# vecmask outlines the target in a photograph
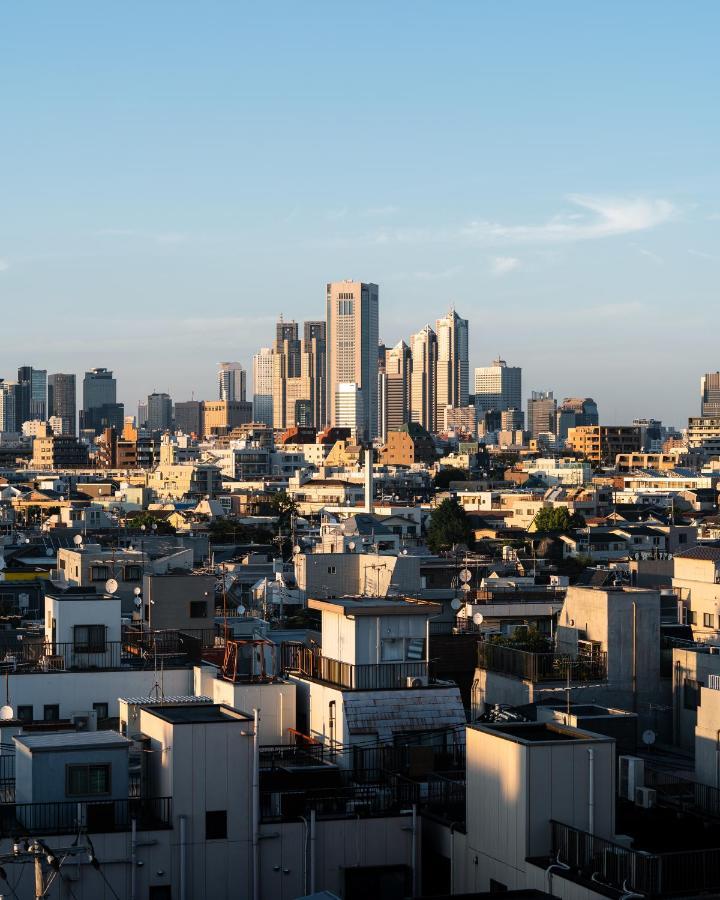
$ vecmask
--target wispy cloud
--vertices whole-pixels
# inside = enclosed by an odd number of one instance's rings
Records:
[[[646,257],[651,260],[655,263],[659,265],[664,265],[664,259],[658,254],[646,248],[640,247],[633,245],[639,254]]]
[[[491,269],[493,274],[499,277],[507,274],[515,270],[520,266],[520,262],[519,258],[510,256],[496,256],[491,261]]]
[[[4,272],[7,271],[10,267],[10,265],[7,259],[1,258],[0,259],[0,272]]]
[[[718,261],[719,257],[712,254],[706,252],[693,249],[689,249],[688,252],[691,255],[705,260],[714,261]]]

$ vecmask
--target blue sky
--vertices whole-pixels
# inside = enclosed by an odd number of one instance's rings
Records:
[[[169,390],[175,399],[214,396],[216,361],[235,358],[249,366],[254,350],[270,343],[277,314],[300,319],[322,317],[325,281],[351,277],[380,283],[382,338],[392,344],[442,314],[451,303],[471,321],[471,368],[500,354],[525,369],[523,389],[594,395],[607,423],[650,414],[677,425],[697,411],[699,375],[720,366],[717,336],[720,262],[720,64],[716,46],[720,8],[715,2],[423,2],[361,3],[123,2],[48,2],[0,5],[0,297],[3,313],[0,374],[11,378],[18,363],[77,373],[97,364],[114,368],[129,412],[150,390]]]

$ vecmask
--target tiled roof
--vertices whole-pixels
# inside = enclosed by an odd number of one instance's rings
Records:
[[[674,554],[675,558],[693,559],[716,562],[720,562],[720,547],[714,546],[696,546],[687,550]]]

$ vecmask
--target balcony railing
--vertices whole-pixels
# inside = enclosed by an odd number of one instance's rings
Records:
[[[649,897],[665,897],[680,894],[692,895],[702,892],[714,892],[720,889],[720,848],[654,854],[631,849],[553,820],[552,825],[553,855],[584,880],[599,882],[626,893],[630,891]]]
[[[655,789],[658,804],[675,808],[684,812],[694,812],[720,820],[720,789],[713,786],[698,783],[674,774],[654,768],[646,763],[644,773],[644,782],[645,786]]]
[[[348,690],[366,690],[395,689],[408,687],[415,679],[430,681],[430,667],[426,661],[413,661],[355,665],[323,656],[316,651],[299,644],[287,642],[282,645],[283,670],[287,673],[291,673],[329,683]]]
[[[146,831],[172,828],[172,798],[131,798],[105,801],[55,802],[48,803],[0,805],[0,836],[5,838],[20,834],[31,834],[39,836],[74,833],[81,826],[92,834],[130,831],[132,820],[136,819],[137,829]]]
[[[483,669],[509,675],[528,680],[534,683],[566,680],[569,674],[571,680],[576,681],[604,680],[607,676],[607,658],[605,653],[577,657],[549,652],[534,653],[488,641],[480,641],[478,645],[478,666]]]

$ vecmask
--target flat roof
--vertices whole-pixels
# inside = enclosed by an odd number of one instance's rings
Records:
[[[535,722],[525,723],[511,722],[509,723],[477,723],[467,727],[474,730],[484,732],[522,744],[585,742],[603,742],[614,741],[611,737],[553,722]]]
[[[22,734],[14,737],[15,742],[25,747],[32,752],[61,750],[100,749],[127,748],[133,743],[116,731],[77,732],[73,731],[55,731],[42,733]]]
[[[433,616],[442,613],[442,606],[436,603],[408,598],[402,598],[392,599],[384,597],[344,597],[324,600],[314,599],[308,599],[308,607],[313,609],[344,614],[346,616],[371,615],[418,615]]]
[[[252,716],[224,705],[208,704],[173,705],[165,706],[152,706],[148,708],[148,712],[157,717],[173,724],[207,724],[237,722],[252,722]]]

